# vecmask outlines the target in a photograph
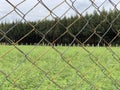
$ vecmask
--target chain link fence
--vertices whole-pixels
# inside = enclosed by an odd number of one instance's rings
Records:
[[[0,43],[1,41],[0,50],[0,89],[3,90],[65,90],[120,90],[120,56],[120,50],[119,46],[120,42],[120,24],[119,26],[120,18],[120,0],[88,0],[84,1],[78,0],[25,0],[21,0],[17,1],[13,0],[2,0],[0,3]],[[25,39],[26,39],[27,43],[26,45],[22,45],[22,43],[25,44]],[[38,37],[32,36],[34,32]],[[74,29],[74,27],[78,27],[81,26],[81,28]],[[38,30],[43,27],[42,31]],[[24,31],[16,31],[20,29]],[[11,38],[15,36],[19,38]],[[80,24],[79,23],[80,21],[84,21]],[[72,33],[77,30],[77,33]],[[22,34],[16,34],[14,33],[21,33]],[[45,23],[46,20],[49,23]],[[103,35],[101,33],[103,29]],[[108,14],[106,12],[111,12]],[[38,39],[35,43],[34,41]],[[33,42],[32,45],[29,44]],[[51,33],[51,36],[48,34]],[[30,37],[28,39],[25,38]],[[111,14],[112,16],[108,15]],[[87,32],[85,31],[90,30]]]

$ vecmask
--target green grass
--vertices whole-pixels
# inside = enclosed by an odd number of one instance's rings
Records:
[[[120,53],[120,48],[118,47],[111,47],[111,49],[104,47],[84,47],[86,48],[78,47],[68,47],[56,46],[55,49],[54,49],[49,46],[17,46],[18,50],[12,46],[7,46],[1,45],[0,48],[0,90],[19,90],[21,86],[24,90],[90,90],[88,89],[97,90],[116,90],[120,89],[120,65],[119,61],[120,61],[119,57]]]

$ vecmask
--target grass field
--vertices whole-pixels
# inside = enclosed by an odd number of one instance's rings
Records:
[[[84,49],[81,47],[68,47],[56,46],[54,50],[51,46],[17,46],[18,50],[12,46],[7,46],[1,45],[0,48],[0,90],[90,90],[88,89],[95,90],[119,90],[120,88],[120,62],[119,64],[120,58],[119,59],[120,52],[120,48],[118,47],[111,47],[111,49],[107,47],[85,47]]]

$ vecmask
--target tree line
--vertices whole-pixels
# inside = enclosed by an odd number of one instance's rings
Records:
[[[114,45],[116,44],[120,45],[120,18],[119,11],[115,10],[111,10],[107,11],[104,9],[99,13],[96,11],[95,11],[91,14],[87,13],[84,15],[77,15],[69,17],[65,17],[60,19],[58,18],[56,18],[52,20],[45,20],[30,22],[32,21],[26,22],[14,21],[11,23],[6,22],[2,23],[0,23],[0,42],[8,43],[12,43],[12,41],[16,42],[19,44],[25,44],[44,43],[63,44],[69,45],[69,44],[73,45],[74,44],[82,44],[86,45],[87,44],[102,45],[106,44],[106,45],[110,44]]]

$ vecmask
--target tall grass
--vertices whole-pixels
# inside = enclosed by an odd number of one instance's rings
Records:
[[[118,58],[120,54],[120,48],[118,47],[110,47],[112,48],[106,47],[83,47],[85,48],[79,47],[67,47],[57,46],[53,48],[49,46],[17,46],[17,50],[14,46],[9,46],[1,45],[0,48],[0,90],[19,90],[19,88],[21,88],[27,90],[61,90],[61,88],[64,90],[87,90],[91,89],[102,90],[114,90],[118,87],[117,83],[120,83],[120,66]],[[106,68],[109,73],[106,72],[106,70],[104,74],[104,68]],[[99,67],[99,65],[101,65],[104,67]],[[113,79],[109,78],[110,75]],[[88,82],[86,82],[86,78]]]

